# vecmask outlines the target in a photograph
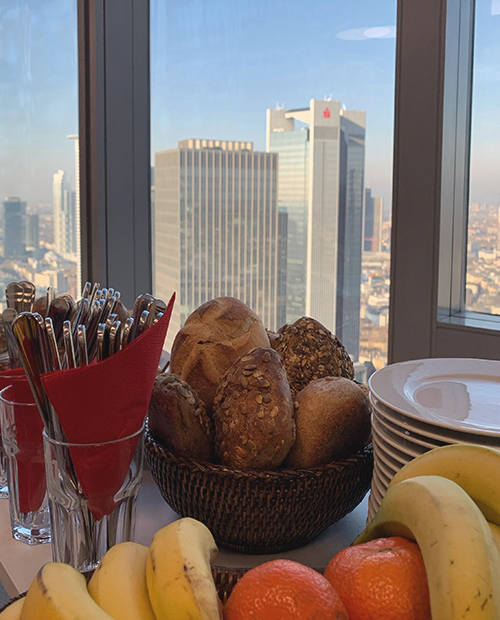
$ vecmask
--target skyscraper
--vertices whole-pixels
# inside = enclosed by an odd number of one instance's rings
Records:
[[[178,294],[170,326],[167,347],[189,314],[201,304],[210,299],[221,296],[234,296],[248,304],[261,318],[267,328],[276,329],[277,311],[278,230],[278,213],[276,187],[277,179],[277,155],[272,153],[254,152],[252,143],[228,141],[190,139],[179,142],[177,148],[155,153],[155,212],[154,217],[155,295],[167,300],[174,290]]]
[[[374,198],[372,197],[370,188],[365,188],[365,199],[364,222],[364,251],[373,252],[374,238]]]
[[[26,215],[26,249],[32,250],[36,254],[40,247],[39,222],[39,215],[35,213],[31,213]]]
[[[54,217],[54,227],[55,249],[57,253],[66,258],[74,261],[76,254],[76,224],[75,193],[71,191],[64,171],[60,170],[53,175],[53,195]]]
[[[374,224],[373,247],[373,251],[378,252],[382,251],[382,239],[383,217],[383,199],[380,197],[373,197],[374,205]]]
[[[22,202],[19,197],[6,197],[3,203],[4,209],[4,258],[22,258],[26,255],[25,236],[25,228],[26,202]]]
[[[365,112],[342,109],[339,101],[311,99],[309,108],[291,110],[267,109],[267,125],[266,150],[279,154],[278,190],[279,206],[288,212],[287,290],[286,322],[291,322],[303,315],[313,316],[339,337],[355,360],[359,354],[359,327],[362,244],[365,140]]]
[[[75,247],[76,256],[75,258],[77,267],[76,272],[76,291],[79,293],[82,289],[81,262],[81,217],[80,194],[80,168],[79,145],[79,135],[68,135],[67,138],[74,141],[75,153],[75,207],[74,205],[75,223],[74,227]]]
[[[365,205],[364,228],[364,251],[373,252],[381,252],[383,213],[383,199],[378,197],[373,197],[370,188],[365,188]]]

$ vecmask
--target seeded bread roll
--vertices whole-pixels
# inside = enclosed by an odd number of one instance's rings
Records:
[[[201,461],[210,461],[213,453],[213,432],[212,423],[207,415],[204,403],[199,398],[195,391],[184,381],[179,376],[164,374],[158,374],[155,381],[148,411],[148,420],[149,430],[154,439],[176,455]]]
[[[338,338],[316,320],[308,317],[302,317],[292,324],[283,326],[279,331],[280,339],[276,349],[284,363],[293,397],[308,384],[316,379],[329,376],[341,376],[350,379],[354,379],[354,367],[351,359],[347,351]]]
[[[254,349],[236,361],[223,378],[218,388],[214,404],[215,450],[222,463],[230,467],[241,468],[271,469],[280,465],[288,453],[295,439],[295,423],[293,417],[293,403],[284,368],[279,356],[271,347],[260,347]]]
[[[237,358],[258,346],[269,347],[269,339],[262,321],[246,304],[232,297],[221,297],[204,303],[188,317],[182,329],[177,333],[172,347],[170,371],[180,376],[194,388],[210,412],[212,408],[216,390],[220,380],[226,371]]]
[[[340,377],[327,377],[313,381],[297,394],[295,405],[296,440],[288,455],[286,462],[287,466],[293,468],[307,468],[320,466],[356,453],[369,442],[371,427],[371,411],[369,402],[363,390],[351,380]]]

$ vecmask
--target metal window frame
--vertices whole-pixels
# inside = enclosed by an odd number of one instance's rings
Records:
[[[124,303],[130,308],[137,295],[152,290],[151,176],[150,159],[150,87],[149,0],[77,0],[78,12],[80,173],[81,185],[82,281],[100,282],[101,286],[112,287],[121,292]]]
[[[500,359],[500,317],[465,312],[466,244],[468,205],[474,11],[474,0],[399,0],[398,5],[392,234],[391,239],[391,287],[388,356],[390,362],[431,357],[470,357]]]

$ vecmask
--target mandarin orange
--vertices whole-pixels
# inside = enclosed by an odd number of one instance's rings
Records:
[[[377,540],[343,549],[331,560],[326,569],[324,575],[337,591],[347,610],[350,620],[431,620],[430,602],[427,578],[421,552],[417,544],[403,537],[378,538]]]
[[[225,605],[223,614],[224,620],[349,620],[344,607],[333,586],[319,573],[313,569],[292,560],[273,560],[248,570],[234,587]]]

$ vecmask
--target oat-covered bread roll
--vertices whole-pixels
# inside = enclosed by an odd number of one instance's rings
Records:
[[[271,347],[260,347],[254,349],[236,361],[221,381],[216,394],[213,416],[215,431],[215,449],[222,463],[231,467],[244,468],[271,469],[281,464],[288,453],[295,439],[295,423],[293,417],[293,403],[284,368],[279,356]]]
[[[319,378],[330,376],[341,376],[350,379],[354,379],[354,367],[351,359],[347,351],[338,338],[316,320],[308,317],[302,317],[290,325],[286,325],[279,329],[280,340],[276,348],[284,362],[291,390],[294,396],[309,383]]]
[[[207,415],[204,403],[199,398],[195,391],[184,381],[180,377],[169,374],[161,374],[156,377],[148,410],[148,420],[149,430],[154,439],[176,455],[201,461],[210,461],[213,453],[213,432],[212,423]]]
[[[177,333],[172,347],[170,369],[172,373],[179,375],[195,389],[209,411],[211,411],[217,387],[222,376],[237,358],[255,347],[262,346],[269,347],[269,340],[264,325],[257,315],[244,303],[232,297],[221,297],[204,303],[189,316],[181,330]]]
[[[356,453],[369,442],[371,427],[371,411],[369,402],[363,390],[355,383],[349,379],[338,377],[327,377],[313,381],[297,394],[295,408],[296,440],[288,455],[286,462],[287,466],[293,468],[306,468],[320,466]]]

